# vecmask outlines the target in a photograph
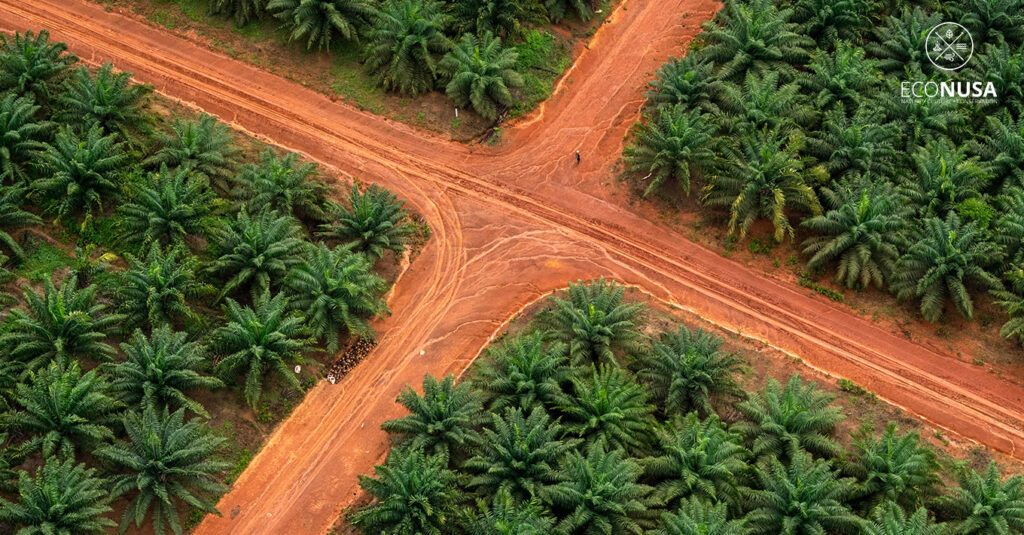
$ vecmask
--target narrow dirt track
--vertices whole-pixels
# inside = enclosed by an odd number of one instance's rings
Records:
[[[376,323],[381,341],[372,354],[336,386],[321,382],[278,429],[219,505],[224,517],[207,517],[198,534],[323,533],[359,492],[356,475],[369,472],[388,449],[379,423],[402,412],[393,400],[405,383],[418,385],[424,373],[462,372],[510,316],[569,280],[605,276],[636,285],[668,303],[800,357],[811,366],[854,381],[932,423],[1018,457],[1024,442],[1024,389],[955,358],[909,342],[799,288],[769,280],[613,203],[601,184],[613,178],[609,166],[620,154],[623,135],[639,113],[644,85],[655,68],[678,50],[718,8],[711,0],[626,0],[592,39],[550,102],[507,132],[501,148],[471,148],[332,102],[322,95],[138,21],[74,0],[0,0],[0,30],[48,29],[88,63],[112,61],[162,93],[217,115],[237,128],[358,177],[382,183],[407,199],[430,223],[432,240],[396,285],[390,303],[394,315]],[[574,167],[570,156],[577,148],[585,156],[582,166]]]

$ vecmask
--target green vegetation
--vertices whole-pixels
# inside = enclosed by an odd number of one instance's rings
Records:
[[[359,481],[373,501],[349,513],[346,519],[363,533],[468,535],[508,533],[684,535],[815,534],[980,534],[1017,533],[1024,529],[1024,476],[1002,477],[994,464],[980,474],[956,460],[940,465],[936,454],[916,432],[901,432],[893,422],[880,432],[865,424],[855,428],[846,447],[838,438],[843,411],[826,391],[794,374],[782,384],[769,376],[761,391],[741,392],[736,374],[745,356],[724,352],[722,340],[704,331],[660,322],[629,326],[636,337],[629,351],[615,346],[604,360],[568,359],[566,345],[584,345],[591,337],[584,328],[556,336],[542,314],[486,350],[464,379],[424,377],[422,396],[409,387],[397,399],[411,414],[382,424],[394,444],[385,462]],[[602,280],[575,284],[547,304],[547,310],[561,301],[596,311],[621,289]],[[615,300],[618,306],[634,309],[635,318],[647,317],[640,303]],[[652,324],[665,331],[646,338]]]
[[[915,306],[926,320],[936,322],[952,309],[971,319],[979,293],[992,292],[1011,317],[1002,334],[1017,337],[1024,286],[1015,281],[1024,260],[1020,255],[1024,213],[1021,167],[1024,162],[1023,88],[1024,36],[1015,25],[1024,21],[1019,0],[948,2],[840,0],[729,1],[714,21],[706,23],[688,56],[665,63],[650,86],[646,112],[624,152],[626,169],[647,195],[672,182],[686,196],[699,185],[701,203],[728,218],[728,234],[744,240],[760,220],[771,224],[774,241],[802,240],[808,270],[833,275],[836,282],[852,290],[876,286]],[[900,82],[916,81],[942,83],[954,75],[934,67],[926,55],[925,40],[930,30],[941,21],[958,21],[970,31],[976,43],[970,65],[959,74],[995,85],[998,99],[908,98],[900,93]],[[842,296],[807,279],[807,286],[836,298]]]
[[[478,133],[490,123],[525,114],[550,95],[556,81],[571,62],[571,37],[555,37],[563,32],[552,31],[550,25],[576,20],[586,21],[591,33],[600,23],[594,15],[601,8],[609,12],[605,1],[587,0],[158,0],[140,7],[151,21],[174,29],[197,22],[219,33],[209,38],[229,54],[275,71],[290,68],[285,62],[304,62],[296,51],[331,55],[331,70],[322,77],[297,71],[304,84],[322,84],[321,89],[342,95],[361,108],[415,124],[441,128],[450,123],[448,117],[428,117],[438,114],[431,100],[425,100],[418,113],[400,113],[393,107],[405,107],[409,100],[388,102],[386,95],[415,98],[434,91],[444,91],[461,113],[473,113],[468,121],[452,120],[452,131],[467,123]],[[234,22],[234,35],[222,36],[228,21]],[[294,59],[282,61],[273,53],[279,51]],[[573,36],[588,35],[585,31],[572,29]],[[114,0],[132,6],[132,0]],[[264,46],[272,47],[268,56]],[[242,52],[255,49],[263,53]],[[243,42],[225,42],[240,38]]]
[[[355,207],[327,202],[331,189],[320,179],[316,165],[268,149],[257,164],[245,164],[243,151],[228,128],[207,115],[165,118],[150,111],[151,89],[106,65],[94,70],[80,67],[43,33],[0,37],[0,222],[0,493],[0,533],[74,535],[109,532],[108,511],[122,516],[121,527],[178,535],[209,511],[268,432],[260,424],[276,423],[316,379],[320,362],[300,374],[291,367],[330,346],[329,358],[355,334],[370,336],[368,319],[387,310],[382,300],[386,282],[373,272],[385,248],[401,252],[415,232],[401,200],[376,184],[354,195]],[[251,422],[256,437],[220,436],[208,425],[211,417],[229,431],[233,422]],[[330,247],[311,233],[320,226],[342,228],[360,224],[358,233],[333,232]],[[203,395],[220,388],[233,389],[238,395]]]

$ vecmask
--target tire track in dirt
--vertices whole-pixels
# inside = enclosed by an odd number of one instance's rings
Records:
[[[767,280],[605,200],[569,187],[598,184],[610,174],[607,165],[617,157],[623,134],[639,112],[643,80],[716,8],[710,1],[626,1],[600,29],[557,93],[535,116],[508,132],[506,148],[473,150],[337,104],[302,87],[94,5],[40,0],[31,4],[0,0],[0,26],[7,30],[45,26],[91,63],[113,60],[166,95],[185,100],[249,132],[365,179],[381,182],[407,198],[432,226],[434,238],[396,287],[391,302],[395,315],[378,323],[382,340],[371,356],[335,386],[319,384],[275,433],[220,505],[224,518],[211,517],[199,528],[202,533],[322,533],[356,490],[355,474],[368,472],[388,446],[378,423],[401,412],[392,400],[404,383],[418,384],[424,372],[462,371],[503,320],[526,304],[571,279],[605,275],[641,286],[663,300],[799,356],[813,366],[857,382],[934,423],[1008,452],[1023,443],[1021,389],[953,358],[928,351],[791,286]],[[575,147],[597,156],[575,170],[567,161]],[[691,11],[682,26],[661,14]]]

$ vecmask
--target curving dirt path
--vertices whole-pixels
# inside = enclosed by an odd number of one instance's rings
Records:
[[[623,136],[638,114],[644,84],[659,64],[678,51],[719,6],[710,0],[625,0],[595,36],[547,104],[507,132],[501,147],[467,147],[330,101],[327,97],[141,22],[77,0],[0,0],[0,31],[46,27],[88,63],[112,61],[162,93],[216,115],[237,128],[358,177],[382,183],[406,199],[429,222],[433,237],[409,270],[396,283],[390,303],[393,315],[376,323],[381,338],[374,352],[336,385],[318,384],[271,438],[219,505],[224,517],[207,517],[198,534],[323,533],[358,495],[357,474],[370,472],[387,450],[386,438],[379,423],[401,414],[393,399],[406,382],[417,386],[425,373],[461,372],[512,315],[540,297],[576,278],[610,277],[641,287],[664,301],[804,359],[811,366],[854,381],[931,423],[1020,458],[1024,441],[1024,389],[955,358],[908,341],[797,287],[767,279],[619,205],[603,183],[614,179],[611,166],[620,154]],[[574,167],[573,150],[583,153],[583,165]]]

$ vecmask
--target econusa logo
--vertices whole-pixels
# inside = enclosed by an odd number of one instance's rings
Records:
[[[924,45],[927,58],[937,68],[944,71],[955,72],[966,66],[973,55],[974,49],[973,37],[965,27],[955,22],[943,22],[933,27],[927,34]],[[928,80],[924,81],[902,81],[900,87],[900,97],[905,98],[938,98],[979,99],[996,98],[997,94],[993,83],[981,81],[961,81],[953,80],[941,81]]]

